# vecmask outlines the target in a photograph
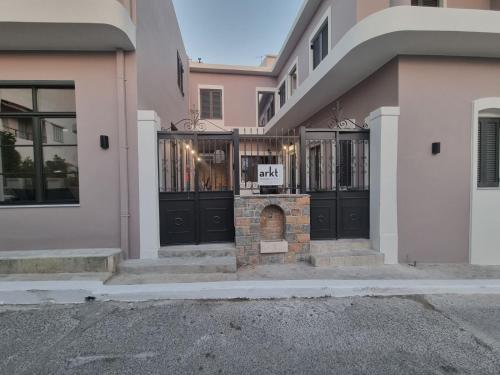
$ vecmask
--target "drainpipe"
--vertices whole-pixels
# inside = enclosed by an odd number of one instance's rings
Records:
[[[119,169],[120,201],[120,246],[122,251],[122,255],[125,259],[129,258],[129,201],[128,160],[128,145],[127,122],[126,90],[125,63],[125,56],[123,50],[117,50],[116,55],[116,65],[117,105],[118,128],[119,148]]]

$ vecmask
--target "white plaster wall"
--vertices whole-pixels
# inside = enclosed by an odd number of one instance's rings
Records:
[[[385,264],[398,264],[398,229],[397,206],[397,169],[398,147],[398,123],[400,111],[399,107],[381,107],[370,114],[367,122],[370,128],[370,237],[373,249],[379,251],[385,255]]]
[[[138,150],[139,166],[138,170],[139,174],[140,232],[140,259],[154,259],[158,258],[158,251],[160,247],[159,205],[158,178],[158,146],[157,133],[161,128],[161,122],[155,111],[138,111]]]
[[[471,142],[472,167],[471,182],[471,197],[470,260],[470,264],[489,265],[500,265],[500,188],[478,188],[477,184],[478,142],[479,117],[499,117],[498,112],[500,109],[500,97],[494,98],[485,98],[479,99],[473,102],[473,110]]]

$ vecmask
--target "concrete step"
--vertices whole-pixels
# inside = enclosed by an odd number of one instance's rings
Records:
[[[160,258],[183,257],[204,257],[208,256],[213,257],[219,257],[236,256],[236,249],[234,243],[223,243],[219,244],[214,244],[192,245],[172,246],[164,247],[160,248],[158,254]]]
[[[149,260],[129,260],[119,263],[119,273],[137,274],[152,273],[167,273],[178,274],[201,273],[232,273],[236,272],[236,256],[216,257],[210,257],[173,257]]]
[[[384,265],[384,255],[379,252],[371,250],[343,250],[341,251],[333,251],[322,253],[311,254],[310,259],[311,264],[316,267],[354,266],[369,266]]]
[[[65,273],[83,273],[87,272],[102,273],[114,273],[121,258],[121,249],[59,249],[57,250],[8,251],[4,252],[0,252],[0,274],[16,274]]]
[[[146,284],[180,283],[216,282],[225,281],[236,281],[238,277],[236,273],[196,273],[194,274],[190,273],[186,274],[180,273],[176,274],[172,273],[155,273],[135,274],[121,273],[115,275],[105,283],[108,285],[123,285]]]
[[[325,252],[338,251],[361,250],[371,250],[371,241],[367,239],[342,239],[338,240],[314,240],[310,242],[310,248],[311,254],[323,253]]]

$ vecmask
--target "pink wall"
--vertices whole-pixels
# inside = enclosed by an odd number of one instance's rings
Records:
[[[171,123],[187,117],[188,113],[188,85],[189,67],[188,58],[183,43],[182,38],[172,2],[161,0],[150,0],[137,2],[137,48],[138,92],[139,110],[155,110],[160,117],[164,126],[169,127]],[[180,54],[184,67],[184,96],[179,89],[177,83],[177,50]]]
[[[224,100],[223,105],[224,119],[224,126],[229,127],[255,127],[257,124],[257,94],[256,87],[277,87],[276,81],[273,77],[226,74],[200,73],[190,73],[189,92],[190,108],[198,108],[199,94],[198,85],[220,85],[224,87]]]
[[[491,4],[490,0],[447,0],[447,7],[452,8],[474,9],[481,9],[486,10],[491,9]]]
[[[358,22],[370,15],[374,13],[389,7],[391,6],[391,0],[368,0],[370,1],[362,0],[357,0],[357,18]]]
[[[340,105],[343,110],[343,118],[356,119],[356,122],[362,124],[367,116],[374,110],[382,106],[398,106],[398,60],[394,59],[348,92],[339,98]],[[304,123],[307,127],[316,128],[321,128],[328,127],[329,120],[332,115],[332,108],[336,108],[336,102],[335,100]]]
[[[499,95],[500,79],[500,60],[489,59],[424,57],[401,57],[399,85],[401,113],[399,128],[398,203],[400,261],[441,262],[468,262],[469,226],[470,160],[470,135],[472,112],[472,101],[479,98]],[[431,142],[441,142],[441,154],[433,157],[431,150]]]
[[[120,247],[119,222],[120,218],[119,199],[118,144],[116,61],[114,53],[58,54],[26,53],[21,54],[3,53],[0,57],[0,80],[74,80],[76,87],[76,94],[80,193],[80,207],[48,208],[0,208],[0,223],[1,233],[0,250],[112,247]],[[101,134],[109,135],[110,139],[110,149],[105,151],[99,148],[99,138]]]

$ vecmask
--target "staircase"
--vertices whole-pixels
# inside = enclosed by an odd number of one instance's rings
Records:
[[[372,250],[370,240],[360,239],[341,239],[343,240],[325,241],[312,241],[310,246],[311,250],[310,262],[313,266],[318,267],[355,266],[375,266],[384,264],[384,256],[382,253]]]
[[[226,243],[222,244],[215,244],[193,245],[164,247],[159,250],[159,259],[145,260],[129,260],[119,263],[119,270],[120,274],[128,274],[137,275],[149,273],[150,274],[170,274],[181,279],[196,279],[196,275],[201,275],[200,279],[206,280],[212,276],[215,281],[218,276],[223,276],[223,274],[235,274],[237,269],[236,262],[236,249],[233,243]]]

